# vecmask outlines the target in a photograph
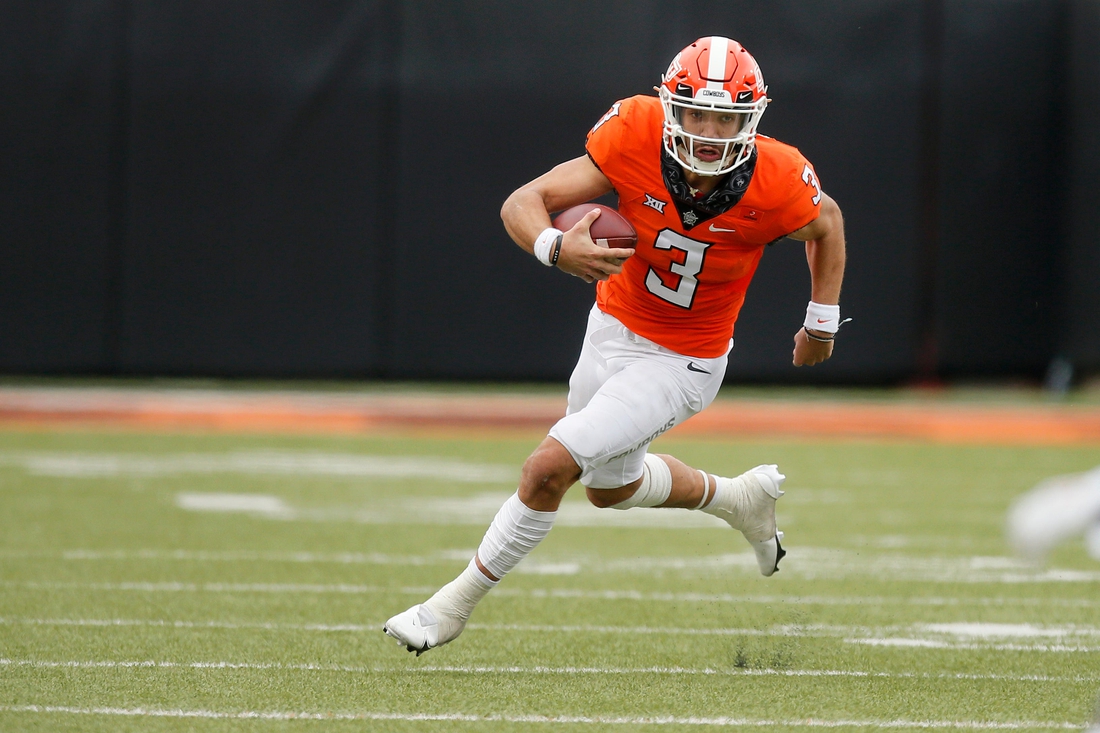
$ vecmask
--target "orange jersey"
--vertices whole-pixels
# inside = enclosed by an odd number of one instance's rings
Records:
[[[614,186],[619,198],[619,211],[633,224],[639,236],[635,254],[625,262],[621,273],[597,284],[597,307],[614,316],[635,333],[681,354],[711,359],[726,353],[743,300],[765,246],[814,221],[819,213],[821,194],[814,169],[797,149],[766,137],[757,136],[755,168],[747,189],[736,204],[711,218],[699,217],[690,209],[679,212],[662,175],[662,139],[663,111],[657,97],[637,96],[616,103],[588,134],[587,154]],[[728,175],[738,176],[740,167]]]

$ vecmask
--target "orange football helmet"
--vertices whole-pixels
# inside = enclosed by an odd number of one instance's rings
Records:
[[[752,154],[757,127],[768,102],[763,76],[754,58],[737,42],[721,36],[711,36],[698,39],[675,56],[663,76],[658,92],[664,111],[663,141],[665,149],[687,169],[701,175],[720,175],[730,172],[747,161]]]

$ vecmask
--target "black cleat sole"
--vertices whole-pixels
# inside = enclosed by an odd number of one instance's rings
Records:
[[[776,557],[775,566],[772,573],[779,572],[779,563],[782,558],[788,553],[784,550],[781,545],[778,536],[776,538],[777,553]]]

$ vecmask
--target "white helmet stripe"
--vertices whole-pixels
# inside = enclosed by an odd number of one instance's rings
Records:
[[[707,89],[722,89],[726,73],[726,69],[729,39],[722,37],[710,37],[711,41],[707,74]]]

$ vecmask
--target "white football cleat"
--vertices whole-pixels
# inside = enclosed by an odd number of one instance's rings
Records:
[[[720,517],[744,535],[754,550],[761,573],[767,577],[778,571],[778,562],[787,554],[780,544],[784,534],[777,529],[775,514],[775,503],[785,493],[779,489],[785,479],[774,463],[756,467],[733,479],[718,479],[724,483],[723,490],[718,492],[706,511]]]
[[[432,611],[422,604],[418,604],[392,617],[387,621],[383,628],[384,633],[392,637],[405,646],[409,652],[416,652],[417,656],[431,648],[438,645],[438,621]]]
[[[1006,531],[1009,542],[1017,553],[1035,561],[1041,561],[1055,545],[1072,537],[1084,534],[1090,554],[1100,554],[1100,468],[1082,474],[1057,476],[1043,482],[1016,500],[1008,514]]]
[[[464,628],[466,621],[449,618],[443,618],[425,604],[418,604],[394,616],[387,621],[383,628],[384,633],[395,639],[410,652],[414,652],[418,656],[430,649],[448,643],[458,636]]]

